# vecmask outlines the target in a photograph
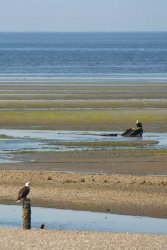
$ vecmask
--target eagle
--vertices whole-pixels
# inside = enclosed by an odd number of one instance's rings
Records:
[[[21,188],[18,194],[17,202],[20,202],[21,199],[25,199],[29,193],[30,191],[30,186],[29,188],[30,182],[26,182],[24,187]]]
[[[138,128],[142,128],[143,127],[141,122],[138,120],[136,121],[136,125]]]
[[[143,132],[143,128],[142,121],[141,123],[138,119],[136,122],[137,129],[139,133],[140,136],[142,136]]]

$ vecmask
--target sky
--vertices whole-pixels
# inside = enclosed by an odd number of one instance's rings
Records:
[[[15,31],[23,31],[27,32],[36,31],[43,32],[41,31],[54,32],[88,32],[95,31],[93,32],[132,31],[167,31],[167,0],[0,0],[0,32]]]

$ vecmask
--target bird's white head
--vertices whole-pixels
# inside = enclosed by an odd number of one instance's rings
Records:
[[[139,123],[139,120],[136,120],[136,123]]]
[[[30,184],[30,182],[26,182],[25,185],[26,186],[28,187]]]

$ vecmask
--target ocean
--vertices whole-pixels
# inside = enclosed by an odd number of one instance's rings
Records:
[[[136,32],[124,33],[116,33],[0,33],[0,81],[61,81],[104,81],[160,81],[164,82],[167,81],[167,32],[143,33],[134,33]]]

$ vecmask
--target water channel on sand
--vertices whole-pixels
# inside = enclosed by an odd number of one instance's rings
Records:
[[[120,132],[115,132],[113,133],[118,133],[118,136],[105,136],[113,132],[97,131],[96,132],[90,131],[78,131],[44,130],[23,130],[5,129],[1,129],[0,134],[8,137],[6,138],[0,138],[0,163],[12,162],[11,155],[13,153],[29,152],[31,151],[35,152],[62,151],[82,150],[105,149],[121,149],[121,146],[99,146],[95,147],[91,146],[84,146],[76,145],[78,146],[59,145],[55,143],[64,142],[105,142],[109,141],[118,142],[130,142],[140,140],[150,140],[159,142],[158,144],[144,145],[146,146],[141,145],[137,146],[138,149],[142,148],[161,149],[167,149],[167,133],[144,133],[144,136],[141,138],[132,138],[122,137]],[[124,146],[123,149],[128,149],[128,146]]]
[[[44,224],[46,229],[52,229],[75,230],[93,231],[110,232],[123,232],[163,234],[167,234],[167,219],[163,219],[147,217],[119,215],[107,213],[67,210],[36,207],[32,207],[32,228],[39,228],[42,223]],[[0,205],[0,227],[22,227],[22,207],[17,205]]]

